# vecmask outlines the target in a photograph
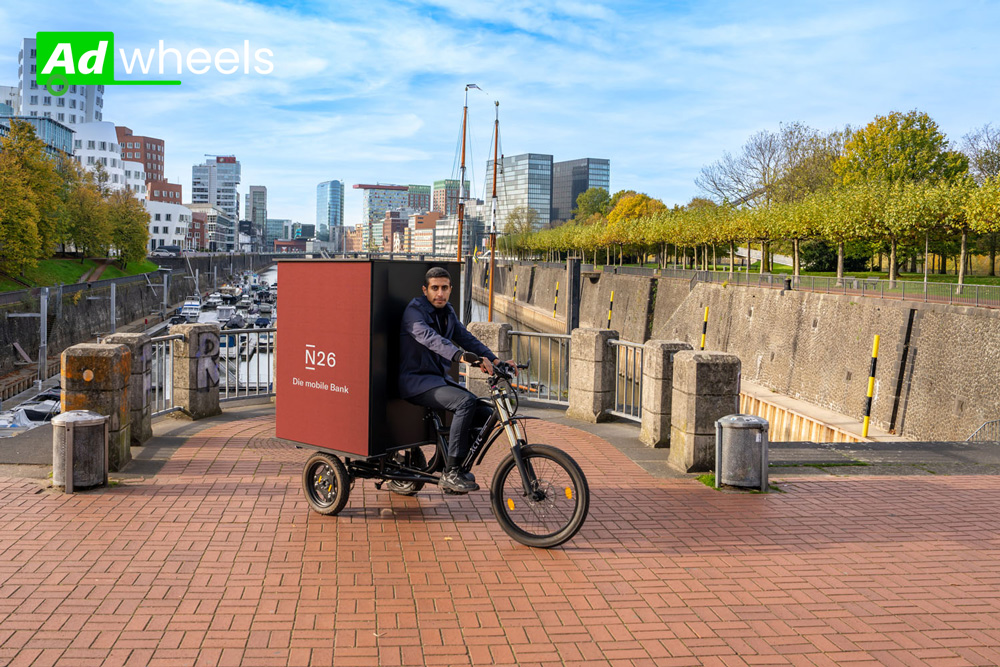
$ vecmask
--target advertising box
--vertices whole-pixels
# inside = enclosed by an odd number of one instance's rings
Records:
[[[406,445],[433,442],[429,422],[424,419],[425,409],[399,398],[398,383],[400,326],[406,305],[415,297],[424,298],[422,291],[425,271],[437,265],[449,271],[452,281],[451,305],[459,312],[460,263],[454,261],[324,260],[279,260],[281,326],[276,339],[277,437],[356,458],[374,457]],[[451,368],[457,381],[457,364]]]

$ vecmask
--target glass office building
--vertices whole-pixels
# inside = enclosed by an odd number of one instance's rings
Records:
[[[344,220],[344,187],[342,182],[338,180],[331,180],[317,184],[316,195],[317,202],[316,215],[316,223],[317,229],[325,225],[328,229],[328,238],[323,240],[335,241],[334,236],[342,229]]]
[[[498,232],[504,232],[508,215],[516,208],[521,206],[533,208],[537,215],[533,230],[537,231],[549,227],[552,202],[552,173],[553,159],[552,155],[527,153],[503,158],[497,180],[498,214]],[[490,196],[492,193],[492,185],[494,162],[490,160],[487,166],[486,183],[490,184]]]
[[[602,188],[610,192],[610,161],[606,159],[585,158],[574,160],[555,162],[552,168],[552,201],[550,217],[551,221],[566,221],[572,219],[573,213],[577,206],[576,201],[580,194],[593,187]]]

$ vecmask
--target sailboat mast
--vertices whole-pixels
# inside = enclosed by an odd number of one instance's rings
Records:
[[[494,292],[494,278],[496,247],[496,229],[498,200],[497,199],[497,173],[500,167],[497,160],[498,154],[499,132],[498,110],[499,102],[495,101],[495,127],[494,148],[491,211],[490,240],[490,256],[488,302],[488,322],[493,322]]]
[[[465,189],[466,167],[465,163],[466,159],[466,135],[468,90],[469,90],[468,84],[465,89],[465,103],[463,111],[461,153],[458,208],[457,231],[457,261],[462,262],[463,236],[463,229],[465,209],[465,202],[466,196]]]

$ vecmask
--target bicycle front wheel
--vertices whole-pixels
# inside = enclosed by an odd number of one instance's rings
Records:
[[[526,494],[519,471],[512,454],[505,458],[498,467],[492,481],[490,497],[493,513],[504,531],[515,540],[530,547],[549,548],[563,544],[578,532],[586,519],[589,508],[589,488],[582,470],[568,454],[557,448],[545,445],[526,445],[520,451],[528,475],[531,492]]]

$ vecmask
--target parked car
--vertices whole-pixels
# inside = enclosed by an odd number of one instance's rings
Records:
[[[150,254],[151,257],[175,257],[180,256],[181,252],[180,246],[174,245],[165,245],[155,248]]]

